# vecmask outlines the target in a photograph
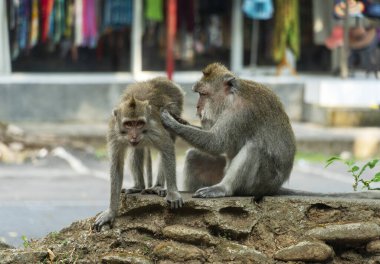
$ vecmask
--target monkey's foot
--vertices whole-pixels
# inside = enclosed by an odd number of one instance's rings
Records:
[[[182,207],[183,205],[183,200],[179,192],[177,191],[168,191],[166,196],[165,199],[170,206],[171,209],[177,209]]]
[[[140,193],[143,189],[144,188],[134,187],[133,187],[131,188],[124,188],[120,191],[123,193],[128,194]]]
[[[148,188],[141,191],[141,194],[156,194],[162,197],[165,197],[167,193],[166,189],[164,187],[158,186],[153,186],[155,187]]]
[[[205,187],[198,190],[194,193],[192,197],[197,198],[215,198],[228,196],[226,191],[224,187],[223,186],[219,186],[215,185],[210,187]]]
[[[103,226],[108,224],[112,229],[115,218],[115,213],[113,212],[109,209],[108,209],[103,212],[97,217],[93,226],[92,229],[99,232],[100,230],[101,232],[102,226]]]

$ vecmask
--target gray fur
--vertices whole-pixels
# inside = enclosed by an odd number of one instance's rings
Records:
[[[174,146],[175,134],[170,132],[163,127],[160,118],[160,108],[168,109],[171,114],[179,117],[182,111],[183,105],[183,92],[177,85],[165,78],[155,78],[149,81],[137,83],[130,85],[126,90],[119,104],[112,112],[107,135],[107,140],[109,148],[111,165],[110,168],[111,188],[110,193],[110,205],[108,209],[100,214],[95,220],[94,229],[99,231],[103,225],[109,224],[112,227],[115,218],[118,210],[123,177],[124,157],[127,151],[128,165],[131,171],[134,183],[133,187],[125,190],[126,193],[134,193],[157,194],[164,197],[171,209],[182,207],[183,203],[182,197],[178,191],[176,181],[176,166]],[[150,148],[155,148],[159,154],[159,170],[155,185],[152,187],[152,166]],[[146,181],[144,181],[144,159],[145,163]],[[166,180],[167,190],[165,188],[165,182]]]

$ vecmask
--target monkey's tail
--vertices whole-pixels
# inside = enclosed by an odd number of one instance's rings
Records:
[[[364,199],[380,199],[380,191],[375,190],[359,192],[337,193],[321,193],[296,190],[284,188],[280,188],[276,195],[306,196],[325,197],[338,197],[343,198]]]

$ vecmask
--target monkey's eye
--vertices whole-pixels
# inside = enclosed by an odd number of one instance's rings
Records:
[[[145,124],[145,122],[140,120],[136,121],[136,127],[138,128],[142,128]]]
[[[207,96],[208,94],[204,92],[199,92],[199,95],[202,96]]]
[[[127,121],[123,123],[123,126],[127,128],[142,128],[145,124],[145,122],[141,120],[134,120],[132,121]]]

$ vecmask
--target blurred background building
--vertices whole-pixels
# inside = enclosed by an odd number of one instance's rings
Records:
[[[379,3],[375,1],[333,0],[286,0],[282,1],[260,0],[145,0],[8,0],[1,2],[0,72],[4,77],[0,79],[0,118],[12,121],[79,121],[88,120],[103,121],[122,88],[132,81],[164,74],[172,57],[174,65],[174,79],[181,84],[193,83],[200,75],[200,70],[210,62],[220,61],[242,76],[264,82],[275,88],[281,85],[299,87],[281,96],[286,105],[290,98],[298,98],[290,105],[298,105],[298,110],[289,110],[292,118],[297,121],[315,121],[323,123],[326,115],[303,107],[310,105],[326,107],[364,107],[377,106],[380,102],[380,94],[376,91],[379,85],[374,78],[335,83],[334,76],[338,76],[342,66],[349,65],[351,76],[358,70],[364,70],[372,77],[377,74],[380,58],[378,50],[379,36]],[[274,77],[296,75],[301,77],[288,80]],[[39,109],[29,107],[32,98],[40,105]],[[349,4],[349,18],[345,20],[344,5]],[[351,56],[345,55],[345,41],[350,50]],[[174,35],[173,46],[168,38],[170,34]],[[351,33],[344,29],[346,20]],[[346,31],[350,35],[348,40],[344,41]],[[10,103],[17,97],[19,104]],[[350,96],[346,98],[341,97],[342,92]],[[367,89],[359,91],[356,86]],[[302,78],[311,74],[312,78]],[[332,93],[326,98],[326,92]]]

